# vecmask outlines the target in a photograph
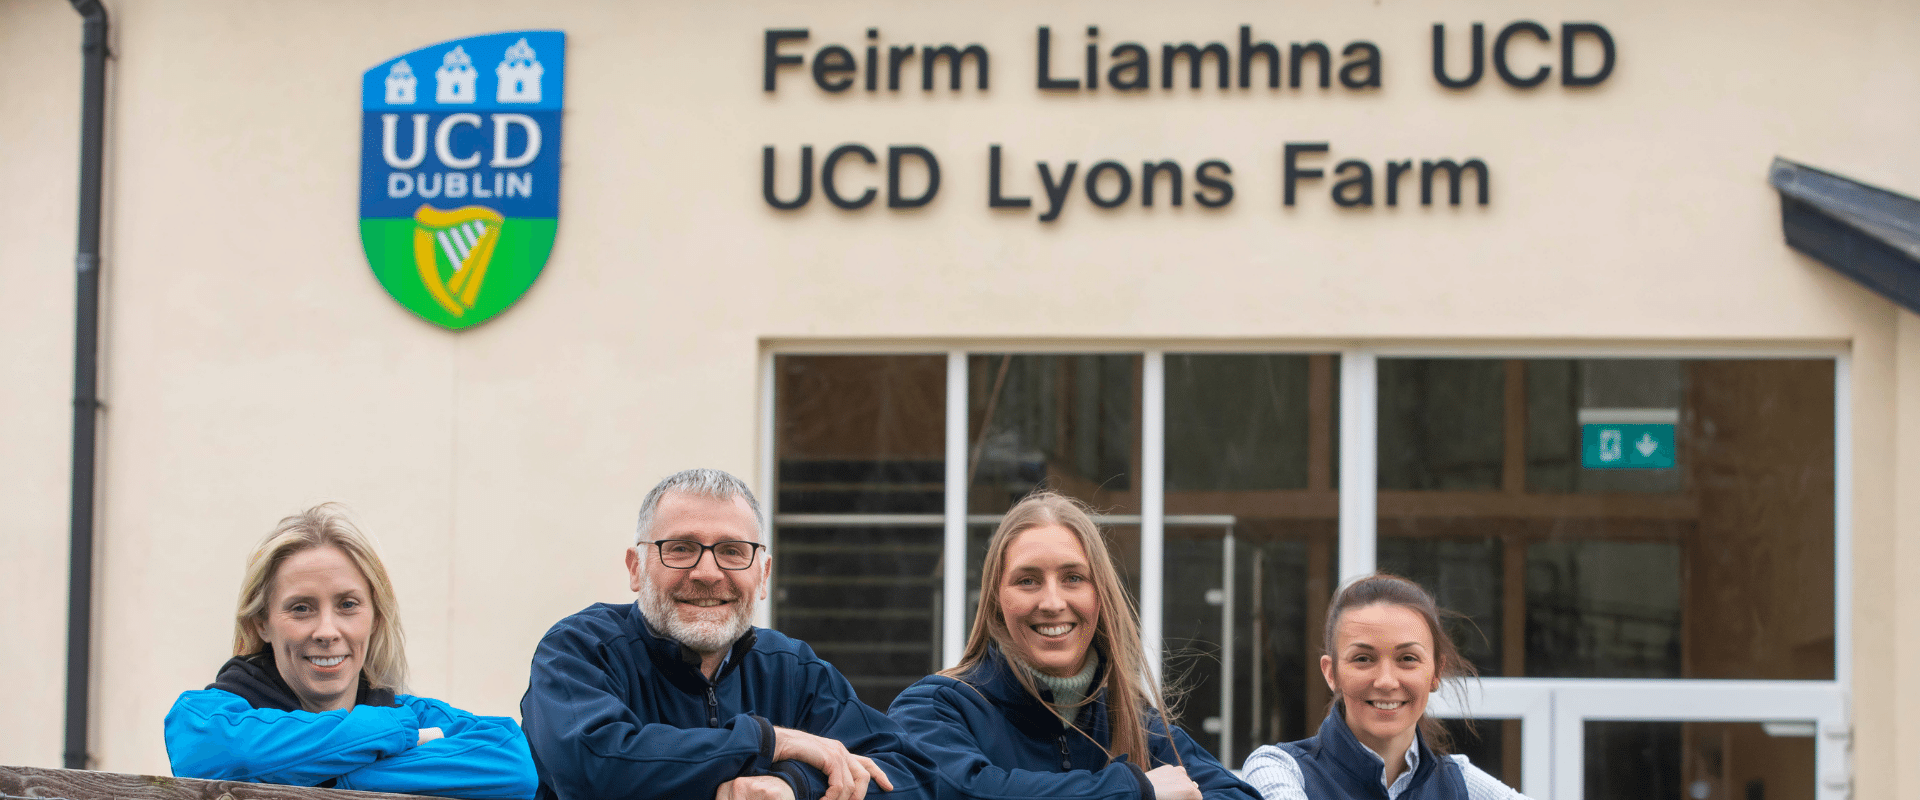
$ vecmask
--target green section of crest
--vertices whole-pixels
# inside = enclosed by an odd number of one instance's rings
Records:
[[[454,330],[471,328],[494,317],[520,299],[539,276],[551,251],[556,236],[557,220],[548,218],[507,219],[501,224],[497,242],[473,306],[456,316],[432,295],[424,281],[415,260],[415,231],[418,224],[411,218],[377,218],[360,220],[362,243],[375,276],[392,297],[405,307],[427,321]],[[436,276],[445,282],[453,273],[452,266],[440,247],[433,250]]]

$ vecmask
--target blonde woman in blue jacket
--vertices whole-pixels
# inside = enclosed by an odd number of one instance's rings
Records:
[[[1042,797],[1135,800],[1257,800],[1257,794],[1166,718],[1164,703],[1148,669],[1135,616],[1103,540],[1084,506],[1069,498],[1044,491],[1026,498],[1009,511],[990,541],[983,568],[979,608],[960,664],[912,685],[895,700],[889,713],[937,767],[939,796],[983,800]]]
[[[212,686],[183,693],[165,718],[165,741],[175,776],[495,800],[524,800],[534,795],[535,773],[525,737],[512,718],[476,716],[436,700],[403,694],[406,664],[394,590],[369,541],[336,506],[327,503],[286,518],[249,556],[236,618],[234,656],[221,667]]]

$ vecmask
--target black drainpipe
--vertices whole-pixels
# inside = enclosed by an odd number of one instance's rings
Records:
[[[95,486],[96,426],[100,403],[97,394],[102,178],[108,21],[106,10],[98,0],[69,0],[76,11],[84,17],[82,108],[78,224],[73,445],[72,473],[68,659],[64,766],[69,769],[89,768],[88,735]]]

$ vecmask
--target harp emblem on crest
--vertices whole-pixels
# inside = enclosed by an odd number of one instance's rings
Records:
[[[469,206],[445,212],[423,204],[414,214],[413,256],[422,284],[432,298],[451,315],[460,317],[473,308],[486,276],[504,219],[499,213],[481,206]]]

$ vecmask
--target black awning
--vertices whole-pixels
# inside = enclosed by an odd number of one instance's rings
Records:
[[[1920,200],[1776,157],[1769,170],[1769,181],[1780,193],[1784,233],[1788,244],[1913,312],[1920,313]]]

